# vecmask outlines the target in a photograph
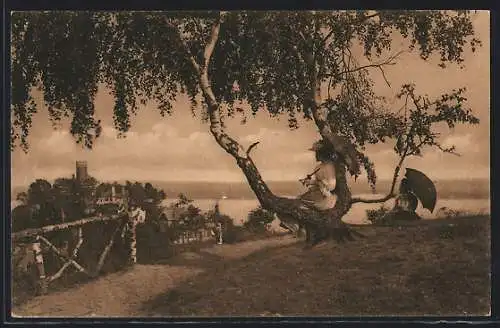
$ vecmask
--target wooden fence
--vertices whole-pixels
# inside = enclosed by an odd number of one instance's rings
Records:
[[[215,238],[214,236],[213,229],[215,225],[208,223],[204,228],[192,230],[181,230],[177,238],[172,241],[173,244],[187,244],[209,240]],[[176,225],[178,222],[178,220],[173,219],[169,219],[165,221],[166,225],[166,229],[179,229]]]
[[[37,273],[37,284],[36,289],[39,294],[46,293],[50,284],[61,277],[68,268],[73,267],[79,272],[89,277],[96,277],[100,274],[104,264],[113,246],[119,237],[126,242],[124,243],[128,256],[127,262],[134,265],[137,261],[137,220],[126,213],[118,215],[92,217],[70,222],[45,226],[43,227],[23,230],[12,234],[12,246],[21,244],[30,247],[33,255]],[[103,249],[99,251],[99,255],[95,267],[91,269],[87,267],[79,260],[79,251],[86,237],[84,234],[84,227],[92,224],[106,222],[116,222],[116,226],[112,232],[109,238],[105,243]],[[210,228],[193,231],[182,231],[175,240],[171,241],[175,245],[182,245],[205,241],[214,238]],[[72,250],[59,248],[50,239],[47,234],[60,231],[75,231],[76,242]],[[44,256],[45,252],[50,252],[60,259],[62,264],[55,273],[48,275],[45,265]],[[174,228],[168,224],[167,229]]]
[[[196,242],[200,242],[208,240],[214,239],[214,237],[209,229],[199,229],[201,230],[193,231],[185,231],[181,233],[180,234],[178,238],[173,241],[174,244],[188,244]]]
[[[38,293],[42,294],[46,293],[48,285],[62,276],[65,270],[70,267],[74,267],[78,271],[90,277],[94,277],[98,276],[113,245],[120,234],[124,238],[127,232],[127,243],[129,250],[129,262],[136,263],[136,222],[125,214],[104,217],[98,216],[60,224],[50,225],[39,228],[27,229],[12,234],[12,247],[16,244],[30,244],[32,249],[37,270],[38,278],[37,289]],[[83,227],[90,224],[102,222],[113,222],[118,223],[112,234],[105,244],[97,260],[97,264],[93,270],[90,270],[77,261],[79,251],[85,239]],[[68,230],[70,229],[77,229],[77,241],[71,252],[57,247],[45,235],[52,232]],[[49,276],[46,275],[46,271],[42,247],[55,254],[58,258],[62,260],[62,265],[57,272]]]

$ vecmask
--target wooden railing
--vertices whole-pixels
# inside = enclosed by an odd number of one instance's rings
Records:
[[[124,237],[127,230],[129,231],[129,237],[126,244],[129,249],[129,262],[136,263],[136,228],[137,224],[134,219],[124,214],[119,215],[92,217],[71,222],[45,226],[43,227],[23,230],[12,234],[12,244],[31,244],[34,256],[38,277],[38,292],[42,294],[46,293],[49,284],[62,276],[62,275],[67,268],[72,266],[78,271],[90,277],[94,277],[98,276],[102,269],[106,259],[118,235]],[[84,241],[83,227],[90,224],[111,221],[117,222],[117,225],[103,249],[100,253],[95,268],[90,270],[77,261],[80,248]],[[58,248],[44,235],[53,232],[66,230],[77,229],[77,241],[71,253]],[[61,259],[63,264],[54,274],[47,276],[44,261],[44,256],[42,250],[42,245],[44,245],[59,258]]]
[[[97,216],[59,224],[49,225],[38,228],[28,229],[13,233],[11,238],[13,246],[23,244],[25,250],[29,245],[34,255],[34,264],[36,265],[37,277],[37,290],[40,295],[46,293],[50,284],[63,276],[63,274],[68,268],[73,267],[79,272],[89,277],[95,277],[100,274],[111,250],[117,240],[118,236],[125,240],[125,246],[129,257],[126,259],[130,265],[137,263],[137,220],[125,213],[108,216]],[[84,229],[85,226],[97,223],[105,223],[107,222],[117,222],[116,226],[100,252],[97,260],[97,264],[91,269],[79,260],[79,252],[85,240]],[[184,245],[214,239],[211,229],[207,227],[206,229],[201,229],[194,231],[182,231],[175,240],[170,241],[175,245]],[[71,230],[75,231],[76,242],[72,250],[58,248],[50,239],[49,235],[54,232],[68,231]],[[56,257],[60,259],[62,264],[58,269],[47,270],[43,255],[52,252]],[[171,223],[167,225],[167,229],[175,229]],[[52,275],[47,275],[47,271],[52,271]],[[128,232],[126,239],[125,232]]]
[[[113,215],[111,216],[99,216],[78,220],[66,223],[44,226],[44,227],[28,229],[13,233],[12,236],[12,241],[17,242],[40,235],[45,233],[73,228],[74,227],[79,227],[87,224],[100,222],[113,221],[117,220],[121,217],[124,217],[124,215]]]
[[[200,242],[212,239],[214,239],[214,237],[209,229],[199,229],[201,230],[193,231],[185,231],[181,233],[177,239],[173,240],[174,245],[175,244],[189,244],[195,242]]]
[[[166,220],[167,225],[167,229],[173,229],[175,230],[180,229],[179,233],[176,238],[172,240],[172,243],[177,245],[180,244],[187,244],[209,240],[215,238],[213,232],[214,224],[206,223],[204,227],[198,229],[190,230],[181,226],[180,227],[176,225],[179,220],[171,219]]]

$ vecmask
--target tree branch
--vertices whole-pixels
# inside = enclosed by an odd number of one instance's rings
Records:
[[[455,151],[455,146],[449,147],[450,148],[445,148],[441,145],[437,143],[435,143],[434,146],[435,146],[440,150],[445,153],[451,154],[457,156],[457,157],[461,157],[461,154]]]
[[[47,239],[40,235],[38,237],[37,235],[37,240],[41,240],[43,242],[59,257],[64,260],[69,262],[76,268],[81,272],[82,272],[89,276],[92,276],[92,274],[73,259],[72,258],[65,255],[55,246]]]
[[[211,32],[204,49],[203,62],[204,63],[202,67],[197,66],[196,62],[193,57],[190,59],[193,64],[194,68],[198,71],[199,85],[207,105],[207,111],[210,124],[210,130],[219,145],[227,152],[236,158],[241,158],[246,156],[243,148],[233,139],[225,133],[221,121],[220,108],[219,104],[211,87],[208,71],[208,67],[218,39],[223,17],[225,13],[221,12],[215,21],[212,27]]]
[[[391,85],[387,78],[385,74],[385,72],[381,66],[378,67],[381,72],[382,75],[384,80],[390,89]]]
[[[292,46],[292,48],[301,64],[306,65],[305,59],[304,58],[300,52],[297,46],[297,41],[292,39],[293,38],[288,37],[285,35],[282,36],[286,38],[287,38]],[[305,36],[303,34],[299,29],[298,33],[303,42],[306,42]],[[294,32],[292,28],[292,26],[288,26],[290,34],[290,35]]]
[[[178,28],[178,27],[173,24],[169,21],[167,21],[167,25],[173,29],[177,32],[177,35],[182,46],[187,55],[188,60],[190,61],[193,67],[198,75],[201,74],[201,70],[200,66],[195,59],[194,56],[189,48],[189,47],[184,39],[181,34],[181,32]]]
[[[257,142],[255,142],[249,146],[248,151],[247,149],[246,153],[248,157],[252,149],[260,143],[258,140]]]
[[[225,14],[225,12],[220,12],[220,13],[216,21],[213,26],[207,45],[205,46],[204,53],[204,64],[203,69],[204,73],[209,70],[208,69],[208,65],[211,57],[215,48],[215,46],[217,42],[220,30],[222,19]]]
[[[70,222],[61,224],[50,225],[39,228],[33,228],[20,231],[12,234],[12,241],[16,242],[28,238],[34,237],[34,236],[54,231],[58,231],[74,227],[79,227],[87,224],[101,222],[113,221],[117,220],[121,220],[126,217],[122,215],[112,215],[108,217],[101,217],[97,216]]]
[[[393,180],[392,178],[391,188],[388,194],[384,197],[376,199],[365,199],[358,197],[353,197],[350,204],[361,203],[382,203],[396,196],[394,193],[396,183],[403,163],[405,159],[408,155],[409,145],[408,141],[406,141],[406,146],[394,171]],[[413,130],[411,128],[407,135],[410,136]]]
[[[212,103],[217,103],[216,98],[211,88],[209,79],[208,74],[208,68],[209,62],[215,48],[219,35],[223,14],[221,11],[218,18],[214,23],[212,27],[211,33],[204,50],[204,59],[203,57],[204,64],[200,73],[200,83],[202,90]]]
[[[393,61],[405,51],[401,51],[397,53],[388,57],[385,61],[373,64],[369,64],[356,67],[352,69],[348,69],[337,74],[342,75],[357,72],[355,71],[365,70],[369,68],[377,68],[381,70],[384,76],[384,78],[389,85],[387,79],[385,79],[385,73],[383,71],[382,67],[385,66],[389,65],[393,65],[397,64]]]
[[[365,199],[358,197],[353,197],[351,201],[351,204],[360,203],[381,203],[385,202],[390,199],[395,197],[394,191],[395,187],[403,162],[406,157],[406,153],[402,155],[399,162],[395,169],[391,185],[391,189],[387,195],[381,198],[373,199]]]
[[[315,123],[319,130],[320,135],[329,142],[336,152],[340,154],[344,160],[348,168],[351,175],[357,176],[360,171],[359,163],[357,159],[354,155],[355,146],[349,140],[336,134],[332,125],[328,120],[328,110],[323,105],[321,97],[321,83],[319,79],[314,55],[314,51],[311,53],[305,53],[306,64],[309,66],[309,77],[311,85],[311,98],[313,101],[314,105],[312,109],[312,116]]]
[[[364,17],[363,18],[360,22],[362,22],[369,19],[380,15],[380,13],[378,12],[375,13],[370,15],[367,15]]]
[[[365,21],[369,19],[381,15],[379,14],[381,13],[377,12],[376,13],[368,15],[366,15],[356,22],[351,23],[352,25],[357,24],[363,23]],[[335,30],[333,29],[331,29],[329,33],[322,39],[322,44],[326,44],[326,43],[328,40],[333,34]]]

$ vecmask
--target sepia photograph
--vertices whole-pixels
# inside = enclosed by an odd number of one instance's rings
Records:
[[[490,12],[485,10],[298,10],[288,11],[10,11],[10,35],[11,279],[11,317],[16,318],[98,318],[337,317],[476,317],[491,315],[490,108]]]

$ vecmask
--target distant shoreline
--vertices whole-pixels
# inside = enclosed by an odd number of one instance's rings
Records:
[[[178,182],[148,181],[153,185],[159,189],[163,189],[166,194],[168,199],[176,199],[181,192],[191,199],[220,199],[225,196],[228,199],[255,199],[255,196],[247,182],[228,182],[224,181],[216,182]],[[490,199],[490,179],[462,179],[450,180],[443,179],[435,182],[439,198],[448,199]],[[387,180],[378,180],[376,188],[376,194],[372,193],[370,188],[366,181],[359,180],[350,184],[351,190],[353,195],[362,195],[366,197],[375,197],[378,195],[385,195],[390,188],[391,181]],[[266,181],[272,192],[277,195],[299,195],[306,189],[297,181]],[[11,197],[14,198],[20,192],[28,190],[28,186],[13,186],[11,189]]]
[[[161,180],[141,181],[133,179],[126,179],[122,180],[103,180],[99,182],[111,183],[116,181],[121,184],[125,184],[127,181],[144,183],[149,182],[153,184],[178,184],[193,185],[200,184],[221,185],[219,184],[228,185],[245,185],[249,184],[245,181],[193,181],[185,180],[187,181],[179,180]],[[470,183],[475,182],[486,182],[490,184],[491,178],[484,177],[484,178],[473,177],[469,178],[452,179],[448,178],[438,179],[432,180],[436,183],[447,183],[466,182]],[[298,180],[264,180],[268,184],[283,184],[298,183]],[[392,178],[390,179],[380,179],[380,177],[377,181],[377,185],[382,184],[388,184],[392,182]],[[365,180],[367,178],[363,177],[357,180],[356,182],[351,182],[357,185],[360,184],[368,184]],[[27,188],[29,185],[11,185],[12,188]],[[47,179],[47,181],[51,182],[55,179]],[[43,177],[39,179],[44,179]]]

